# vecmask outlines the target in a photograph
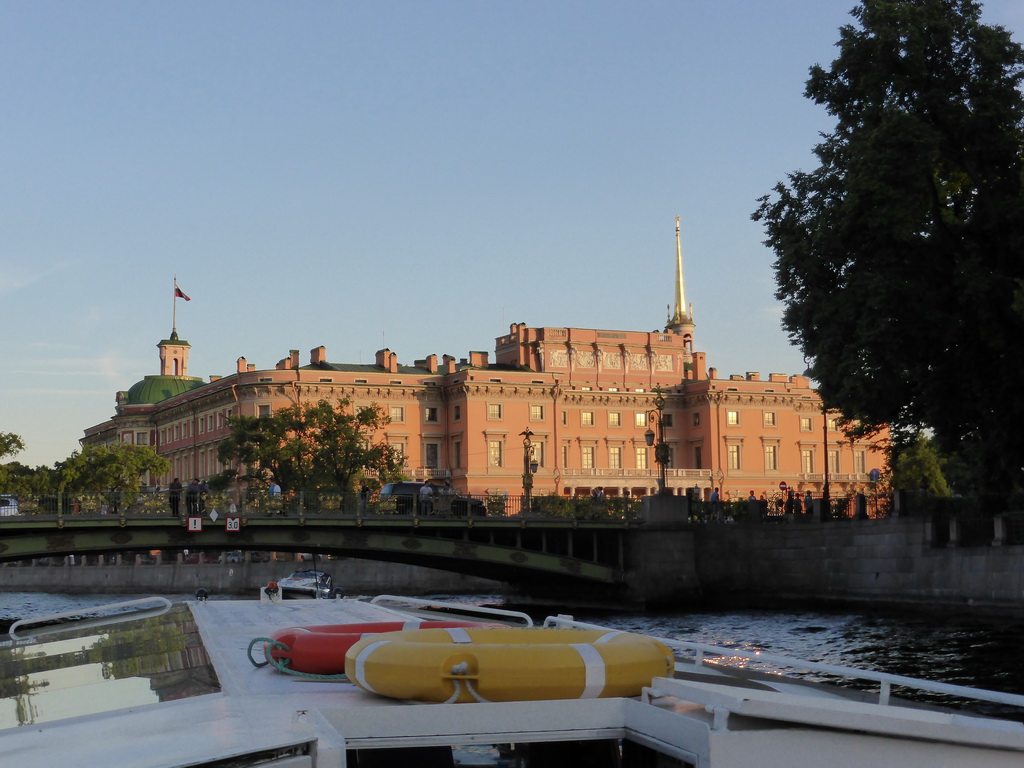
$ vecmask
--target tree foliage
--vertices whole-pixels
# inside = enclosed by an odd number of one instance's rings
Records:
[[[950,489],[943,472],[946,462],[932,440],[923,434],[918,434],[914,442],[899,454],[894,464],[892,483],[895,488],[916,490],[921,489],[935,496],[950,496]]]
[[[0,460],[13,456],[25,449],[25,445],[21,437],[14,433],[0,432]]]
[[[222,462],[240,462],[245,468],[243,478],[266,481],[272,478],[286,490],[352,490],[366,469],[374,470],[387,477],[397,472],[400,459],[389,445],[373,442],[374,434],[388,422],[377,406],[353,410],[347,399],[336,401],[321,400],[316,403],[301,403],[280,409],[270,417],[234,416],[230,419],[232,434],[219,446],[218,455]]]
[[[87,445],[81,452],[75,452],[66,460],[56,465],[60,475],[59,487],[60,491],[107,492],[137,491],[143,476],[148,473],[154,476],[162,475],[170,470],[170,463],[149,446],[138,446],[122,443],[115,443],[108,446]]]
[[[1024,401],[1016,391],[1024,371],[1020,343],[1024,330],[1024,184],[1022,173],[1024,52],[1003,28],[981,24],[979,4],[970,0],[864,0],[852,13],[858,23],[840,28],[839,55],[828,70],[813,66],[805,93],[836,118],[836,126],[814,149],[820,164],[815,170],[794,172],[762,201],[753,218],[763,222],[776,258],[777,297],[785,302],[783,326],[810,359],[824,400],[870,431],[888,423],[897,443],[909,443],[920,428],[929,426],[947,452],[966,451],[996,487],[1019,483],[1024,462]]]

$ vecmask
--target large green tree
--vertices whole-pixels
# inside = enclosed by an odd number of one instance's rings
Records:
[[[814,149],[820,164],[815,170],[794,172],[762,201],[753,218],[763,222],[776,259],[777,297],[785,302],[783,325],[811,361],[824,401],[860,423],[866,432],[888,423],[909,444],[920,428],[929,426],[946,451],[970,454],[988,487],[1001,491],[1020,482],[1024,458],[1024,400],[1017,392],[1024,377],[1022,293],[1024,274],[1024,180],[1022,176],[1024,52],[1004,28],[981,24],[979,4],[970,0],[864,0],[852,13],[857,23],[840,28],[839,54],[829,69],[812,67],[805,95],[826,108],[837,124]]]
[[[272,477],[286,490],[351,490],[365,470],[374,470],[386,477],[398,471],[399,457],[386,443],[373,442],[374,435],[388,420],[377,406],[353,409],[347,399],[337,401],[321,400],[315,403],[301,403],[283,408],[269,417],[235,416],[230,418],[231,436],[221,443],[217,453],[222,462],[238,462],[245,466],[244,478],[264,481]]]
[[[58,463],[57,468],[60,476],[59,491],[114,492],[137,491],[143,478],[147,473],[155,477],[167,473],[170,468],[170,463],[149,446],[138,446],[121,443],[115,443],[108,446],[86,445],[81,452],[74,452],[66,461]]]

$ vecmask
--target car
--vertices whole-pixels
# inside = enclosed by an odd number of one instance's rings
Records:
[[[19,508],[17,499],[11,495],[3,494],[5,495],[0,495],[0,516],[11,516],[19,514]]]
[[[441,516],[453,515],[464,517],[468,515],[481,516],[486,515],[486,507],[483,501],[458,494],[449,488],[423,482],[402,481],[384,484],[379,494],[380,506],[382,510],[402,514],[436,515]],[[424,487],[430,489],[429,494],[423,492]]]
[[[328,598],[339,596],[340,590],[335,590],[332,577],[323,571],[312,569],[296,570],[277,582],[282,597],[289,598]]]

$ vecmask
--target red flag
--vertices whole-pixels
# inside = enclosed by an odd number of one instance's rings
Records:
[[[174,296],[177,298],[181,298],[186,301],[190,301],[190,297],[185,294],[176,284],[175,286],[175,291]]]

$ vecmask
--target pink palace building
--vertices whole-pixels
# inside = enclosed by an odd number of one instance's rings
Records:
[[[168,477],[151,479],[166,487],[171,478],[208,477],[226,468],[217,459],[217,445],[227,434],[230,415],[267,416],[295,402],[346,397],[356,408],[375,404],[391,418],[379,437],[401,451],[408,479],[449,481],[459,493],[520,495],[529,471],[533,494],[582,495],[600,487],[606,496],[654,494],[659,488],[663,457],[666,492],[681,494],[697,488],[705,500],[716,486],[727,500],[778,493],[782,482],[791,490],[819,497],[827,477],[832,498],[870,489],[870,470],[883,467],[884,453],[869,441],[852,441],[835,427],[839,413],[823,413],[821,400],[803,375],[749,372],[721,378],[694,347],[693,309],[685,304],[681,250],[677,218],[675,307],[662,332],[651,332],[514,325],[496,340],[493,354],[472,350],[466,358],[431,355],[407,364],[389,349],[378,350],[374,364],[331,363],[323,346],[313,348],[304,363],[296,349],[268,370],[239,357],[234,374],[204,378],[188,376],[189,344],[174,332],[158,344],[161,371],[116,394],[115,416],[86,430],[83,444],[107,444],[117,441],[152,446],[173,465]]]

